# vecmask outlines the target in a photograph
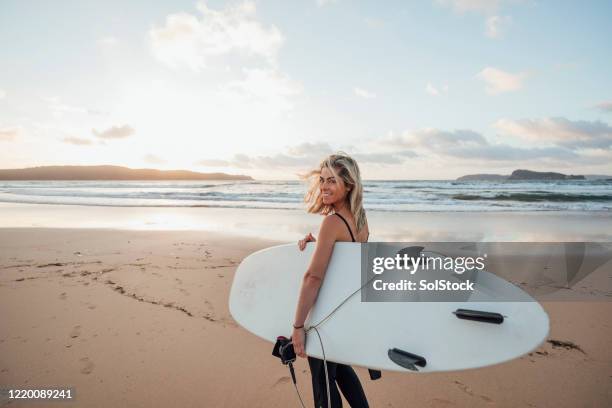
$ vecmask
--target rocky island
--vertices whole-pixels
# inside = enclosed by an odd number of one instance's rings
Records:
[[[555,172],[542,172],[520,169],[518,169],[513,171],[510,175],[484,174],[479,174],[467,175],[457,178],[457,181],[508,181],[553,180],[586,180],[585,175],[567,175]]]

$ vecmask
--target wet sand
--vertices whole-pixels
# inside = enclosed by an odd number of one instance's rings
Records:
[[[0,227],[11,228],[105,228],[156,231],[178,230],[191,231],[197,230],[226,233],[252,238],[291,242],[300,238],[309,231],[316,234],[322,218],[299,210],[281,210],[238,208],[185,207],[133,207],[0,203]],[[603,241],[612,242],[612,212],[561,212],[555,211],[507,212],[440,212],[396,212],[368,211],[367,215],[371,233],[370,241],[398,242],[439,241],[494,241],[498,242],[515,241],[531,242],[584,241]]]

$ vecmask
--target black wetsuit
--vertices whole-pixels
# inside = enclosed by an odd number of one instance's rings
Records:
[[[327,389],[325,383],[325,369],[323,360],[308,356],[308,361],[311,371],[314,402],[315,408],[337,408],[342,407],[342,401],[336,383],[337,383],[344,396],[352,408],[367,408],[370,407],[359,379],[353,368],[347,365],[327,361],[329,384],[331,403],[331,407],[327,407]],[[345,223],[351,236],[352,241],[355,242],[355,239],[348,223],[340,214],[336,213]]]

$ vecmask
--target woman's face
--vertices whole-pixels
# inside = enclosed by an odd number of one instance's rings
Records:
[[[341,178],[336,179],[331,171],[325,166],[321,171],[319,182],[320,190],[323,202],[326,205],[336,205],[344,201],[348,192],[345,184]]]

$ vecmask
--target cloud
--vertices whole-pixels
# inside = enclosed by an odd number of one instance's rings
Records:
[[[466,162],[474,160],[503,163],[537,159],[559,161],[576,160],[581,157],[566,147],[518,147],[502,143],[491,143],[480,133],[467,129],[462,129],[449,131],[431,128],[425,128],[396,135],[390,134],[384,137],[373,139],[362,145],[343,150],[350,151],[352,156],[361,164],[374,165],[402,165],[415,158],[428,159],[440,157],[447,161],[454,159]],[[321,159],[337,150],[326,142],[305,143],[290,147],[279,153],[255,156],[239,154],[229,159],[202,159],[197,164],[209,167],[227,167],[257,169],[302,169],[318,165]]]
[[[67,143],[75,145],[89,145],[93,144],[93,141],[89,139],[74,137],[65,137],[62,141],[66,143]]]
[[[366,140],[356,146],[344,146],[343,150],[349,152],[361,165],[376,166],[401,166],[427,165],[438,163],[447,166],[471,166],[479,164],[483,166],[527,166],[537,162],[545,166],[555,166],[561,168],[570,168],[577,165],[603,165],[612,155],[610,149],[593,149],[579,150],[571,143],[544,146],[513,139],[507,139],[507,143],[492,142],[480,133],[469,129],[446,130],[433,128],[425,128],[405,132],[398,135],[390,133],[386,136]],[[299,172],[317,165],[323,157],[338,150],[326,142],[306,143],[288,147],[277,153],[266,155],[252,155],[238,154],[231,158],[203,160],[197,164],[213,167],[226,167]]]
[[[521,139],[537,143],[552,143],[556,145],[572,148],[592,148],[607,149],[612,147],[612,127],[605,123],[600,121],[574,121],[561,117],[554,118],[530,119],[517,120],[501,119],[496,122],[495,126],[501,133],[521,138]]]
[[[135,133],[134,129],[128,125],[118,126],[118,127],[114,126],[105,130],[101,131],[97,131],[96,129],[92,129],[92,133],[97,137],[103,139],[120,139],[128,137]]]
[[[511,146],[506,144],[487,144],[485,145],[467,148],[463,147],[455,147],[447,149],[445,153],[450,156],[467,159],[477,159],[489,161],[515,161],[537,159],[551,159],[564,160],[576,158],[578,155],[572,151],[567,149],[556,147],[539,148],[535,147],[528,148]]]
[[[158,156],[148,153],[150,154],[146,154],[143,158],[145,162],[152,164],[163,164],[167,161]]]
[[[256,18],[256,4],[250,0],[243,3],[220,10],[209,9],[204,2],[198,3],[197,7],[201,14],[201,18],[187,13],[168,14],[164,25],[160,27],[153,27],[149,32],[150,45],[154,56],[164,63],[172,67],[186,66],[196,71],[203,69],[214,58],[231,54],[236,54],[263,59],[272,65],[276,65],[277,52],[285,41],[279,29],[272,25],[266,26]]]
[[[378,165],[397,164],[401,164],[405,162],[407,158],[413,158],[418,156],[417,154],[411,151],[405,150],[399,150],[395,152],[377,153],[355,153],[351,155],[360,164],[371,164]]]
[[[522,88],[527,77],[526,73],[522,72],[515,74],[491,67],[486,67],[475,76],[486,83],[486,92],[492,95],[505,92],[510,92],[518,90]]]
[[[197,8],[201,14],[176,13],[168,15],[163,26],[154,27],[148,32],[152,53],[163,63],[174,68],[187,67],[197,72],[209,66],[225,68],[229,78],[218,82],[215,90],[211,92],[221,104],[226,104],[226,112],[250,112],[252,116],[268,120],[293,109],[293,97],[301,93],[303,89],[300,83],[293,80],[278,68],[277,59],[278,53],[284,42],[283,35],[277,27],[265,24],[257,18],[255,2],[247,1],[215,10],[210,8],[203,2],[198,3]]]
[[[509,16],[499,16],[491,16],[486,19],[485,25],[486,29],[485,32],[488,37],[493,38],[501,38],[507,26],[509,26],[512,22],[512,18]]]
[[[47,103],[52,112],[54,116],[58,117],[63,115],[65,113],[72,113],[83,114],[98,115],[103,112],[79,106],[67,104],[62,102],[60,97],[55,96],[51,96],[49,97],[41,97],[42,100]]]
[[[435,87],[435,86],[430,83],[428,83],[426,87],[426,92],[431,95],[434,96],[438,96],[442,93],[446,93],[448,90],[448,86],[444,85],[440,88]]]
[[[488,15],[497,11],[501,4],[501,0],[435,0],[441,6],[453,8],[455,12],[461,13],[470,12],[475,12],[483,14]]]
[[[356,86],[353,90],[355,95],[362,98],[367,99],[371,99],[376,98],[376,95],[373,93],[364,89],[357,87]]]
[[[148,36],[152,53],[159,61],[173,68],[188,68],[198,73],[208,67],[216,69],[212,75],[219,75],[219,79],[209,83],[209,88],[202,92],[205,96],[195,98],[209,103],[215,106],[219,113],[214,120],[221,123],[224,115],[244,118],[244,122],[256,122],[268,128],[270,121],[275,120],[285,113],[292,111],[296,96],[302,93],[303,87],[301,83],[294,80],[280,69],[277,58],[284,41],[282,33],[276,26],[264,23],[256,14],[256,2],[246,1],[238,4],[211,9],[203,1],[197,4],[198,13],[176,13],[168,15],[164,23],[149,30]]]
[[[22,128],[20,127],[0,127],[0,141],[12,141],[18,138],[22,132]]]
[[[435,0],[436,3],[444,7],[452,8],[456,13],[461,14],[470,12],[479,14],[485,17],[485,35],[491,38],[501,38],[505,30],[512,22],[511,16],[500,16],[498,13],[501,9],[514,4],[524,3],[524,0]]]
[[[304,157],[312,155],[323,156],[332,153],[333,149],[328,143],[324,142],[318,142],[312,143],[307,142],[287,148],[287,153],[292,156]]]
[[[431,128],[425,128],[410,132],[406,132],[400,136],[391,135],[379,141],[379,144],[395,149],[418,148],[425,148],[429,150],[444,149],[457,146],[471,146],[484,145],[487,143],[483,136],[476,132],[469,130],[463,130],[447,131]]]
[[[0,89],[0,99],[1,99],[5,98],[7,94],[5,93],[7,92],[2,89]]]
[[[410,151],[422,157],[440,156],[451,158],[466,160],[499,161],[516,161],[532,159],[547,159],[564,160],[578,158],[577,154],[567,148],[559,147],[517,147],[502,143],[491,143],[480,133],[468,129],[449,131],[431,128],[427,128],[406,132],[399,136],[390,135],[378,141],[379,145],[400,151]]]
[[[251,105],[253,109],[258,111],[262,110],[269,113],[278,114],[293,109],[292,97],[301,93],[303,89],[301,85],[278,70],[266,68],[245,68],[243,71],[245,75],[244,79],[235,80],[220,86],[220,95],[226,99],[240,105],[246,104]]]
[[[612,113],[612,101],[605,101],[596,105],[595,107],[599,110],[603,112]]]
[[[269,155],[250,156],[242,154],[234,156],[234,161],[238,166],[241,165],[256,168],[274,168],[279,167],[302,168],[306,166],[314,166],[318,164],[322,158],[330,154],[334,151],[329,144],[323,142],[311,143],[307,142],[291,147],[287,148],[285,152]]]
[[[304,143],[286,148],[283,152],[269,155],[265,155],[251,156],[243,154],[239,154],[230,159],[205,159],[198,162],[199,165],[211,167],[228,167],[262,169],[286,169],[303,170],[303,169],[317,166],[323,158],[337,151],[330,144],[323,142],[315,143]],[[380,165],[395,164],[401,164],[408,158],[415,157],[416,154],[405,149],[397,149],[396,151],[378,152],[355,152],[351,154],[359,163]]]

